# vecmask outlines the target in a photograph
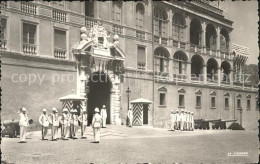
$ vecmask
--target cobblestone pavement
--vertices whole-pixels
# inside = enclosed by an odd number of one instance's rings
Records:
[[[258,140],[256,131],[240,131],[218,130],[206,130],[184,131],[170,131],[166,129],[147,127],[136,127],[130,128],[123,126],[110,126],[101,129],[101,141],[98,145],[93,143],[93,136],[92,129],[88,126],[87,135],[87,139],[70,140],[66,141],[60,140],[56,142],[48,141],[41,141],[41,132],[37,131],[28,133],[26,144],[17,143],[20,138],[3,138],[1,147],[2,153],[2,160],[7,162],[14,163],[88,163],[93,162],[97,163],[101,162],[112,163],[136,163],[140,162],[163,163],[174,163],[172,162],[193,163],[203,162],[210,163],[255,163],[258,159]],[[228,153],[235,153],[237,152],[247,152],[248,156],[228,156]],[[48,136],[50,140],[50,133]]]

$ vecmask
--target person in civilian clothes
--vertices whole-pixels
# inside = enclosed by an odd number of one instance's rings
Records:
[[[26,108],[24,107],[22,107],[18,112],[18,113],[20,117],[19,125],[20,127],[20,142],[18,143],[26,143],[25,139],[26,137],[27,132],[27,128],[29,125],[29,121],[28,116],[26,112]]]
[[[175,125],[176,119],[176,115],[174,111],[175,110],[171,110],[171,116],[170,114],[171,120],[171,130],[174,131],[175,131]]]
[[[176,115],[175,113],[176,121],[176,128],[174,128],[180,130],[180,123],[181,125],[180,120],[180,115],[179,110],[176,110]]]
[[[129,122],[129,127],[132,127],[133,118],[133,114],[132,107],[130,107],[128,111],[127,115]]]
[[[49,119],[47,114],[47,110],[45,109],[43,109],[43,114],[41,114],[41,116],[39,118],[39,122],[42,126],[43,130],[43,134],[42,138],[43,140],[47,140],[46,136],[47,138],[47,136],[49,125]]]
[[[184,112],[185,111],[181,110],[180,117],[180,130],[183,131],[184,125]]]
[[[69,109],[65,108],[63,109],[63,113],[61,117],[60,122],[62,125],[62,131],[61,135],[62,134],[61,138],[65,140],[68,140],[70,127],[69,116],[70,118],[68,111],[68,110]]]
[[[99,114],[99,108],[95,108],[95,113],[92,120],[92,125],[94,136],[95,143],[99,143],[100,141],[100,135],[101,119],[102,119],[100,115]]]
[[[87,129],[88,119],[87,120],[88,117],[86,108],[85,110],[84,108],[80,116],[79,115],[79,120],[81,123],[81,127],[82,125],[81,130],[82,130],[81,134],[83,139],[88,137],[85,137],[86,129]]]
[[[79,129],[78,120],[79,122],[78,118],[77,109],[73,109],[75,110],[72,112],[74,112],[73,117],[73,128],[74,126],[73,131],[73,139],[77,139],[78,127]]]
[[[51,125],[52,129],[51,133],[52,131],[52,141],[57,141],[58,137],[57,135],[58,131],[59,123],[59,118],[57,109],[54,107],[53,109],[53,113],[50,115],[49,120],[49,121]]]
[[[194,121],[193,112],[191,112],[191,129],[193,132],[194,128]]]
[[[106,107],[104,104],[101,110],[102,126],[102,128],[106,128],[106,124],[107,114]]]

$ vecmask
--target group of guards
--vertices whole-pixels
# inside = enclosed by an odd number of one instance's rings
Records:
[[[194,128],[194,123],[193,112],[192,112],[185,110],[180,110],[182,111],[176,110],[177,111],[171,110],[171,129],[172,131],[177,130],[181,130],[181,131],[185,130],[189,131],[192,130],[193,132]]]
[[[47,110],[43,108],[43,113],[41,114],[39,118],[39,122],[42,126],[42,140],[48,140],[47,135],[49,127],[51,127],[51,140],[53,141],[57,141],[59,137],[58,136],[58,131],[59,125],[61,128],[61,134],[60,138],[64,140],[68,140],[68,138],[78,139],[76,138],[78,138],[77,133],[78,133],[78,129],[81,128],[81,136],[82,140],[87,138],[85,135],[88,123],[88,118],[87,111],[88,110],[84,109],[79,113],[76,109],[71,109],[70,111],[66,108],[63,109],[61,117],[60,115],[59,117],[58,110],[54,107],[51,114],[47,114]],[[100,127],[104,128],[106,127],[106,123],[107,113],[105,105],[104,104],[101,110],[101,114],[99,114],[99,108],[95,108],[93,117],[92,122],[92,126],[94,134],[94,138],[96,143],[99,143],[100,139]],[[26,108],[22,107],[18,113],[20,116],[20,120],[19,124],[20,128],[20,135],[21,143],[25,143],[25,138],[27,130],[28,124],[29,126],[28,119],[28,115],[26,111]]]

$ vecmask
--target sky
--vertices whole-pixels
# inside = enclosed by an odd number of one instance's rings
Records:
[[[233,25],[234,30],[232,32],[231,38],[233,43],[235,43],[249,48],[249,59],[246,64],[258,64],[258,60],[257,57],[259,56],[258,39],[258,24],[257,22],[259,21],[257,8],[258,10],[258,4],[257,0],[245,1],[233,1],[229,0],[228,3],[228,13],[227,18],[234,22]]]

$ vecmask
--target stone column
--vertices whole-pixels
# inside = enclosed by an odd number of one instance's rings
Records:
[[[186,69],[187,75],[187,81],[190,82],[191,80],[191,62],[187,62],[187,71]]]
[[[206,85],[207,81],[207,65],[203,65],[203,81]]]
[[[231,87],[232,85],[233,87],[233,79],[234,81],[233,76],[233,70],[230,70],[229,77]]]
[[[219,51],[220,51],[220,27],[218,26],[216,30],[216,34],[217,32],[216,37],[216,50]]]
[[[191,20],[189,16],[187,16],[186,21],[186,41],[189,45],[190,41],[190,24]]]
[[[219,67],[218,70],[218,86],[222,85],[221,84],[222,78],[223,75],[221,71],[221,67]]]
[[[202,26],[201,37],[201,45],[204,49],[206,46],[206,23],[204,22],[202,22]]]

